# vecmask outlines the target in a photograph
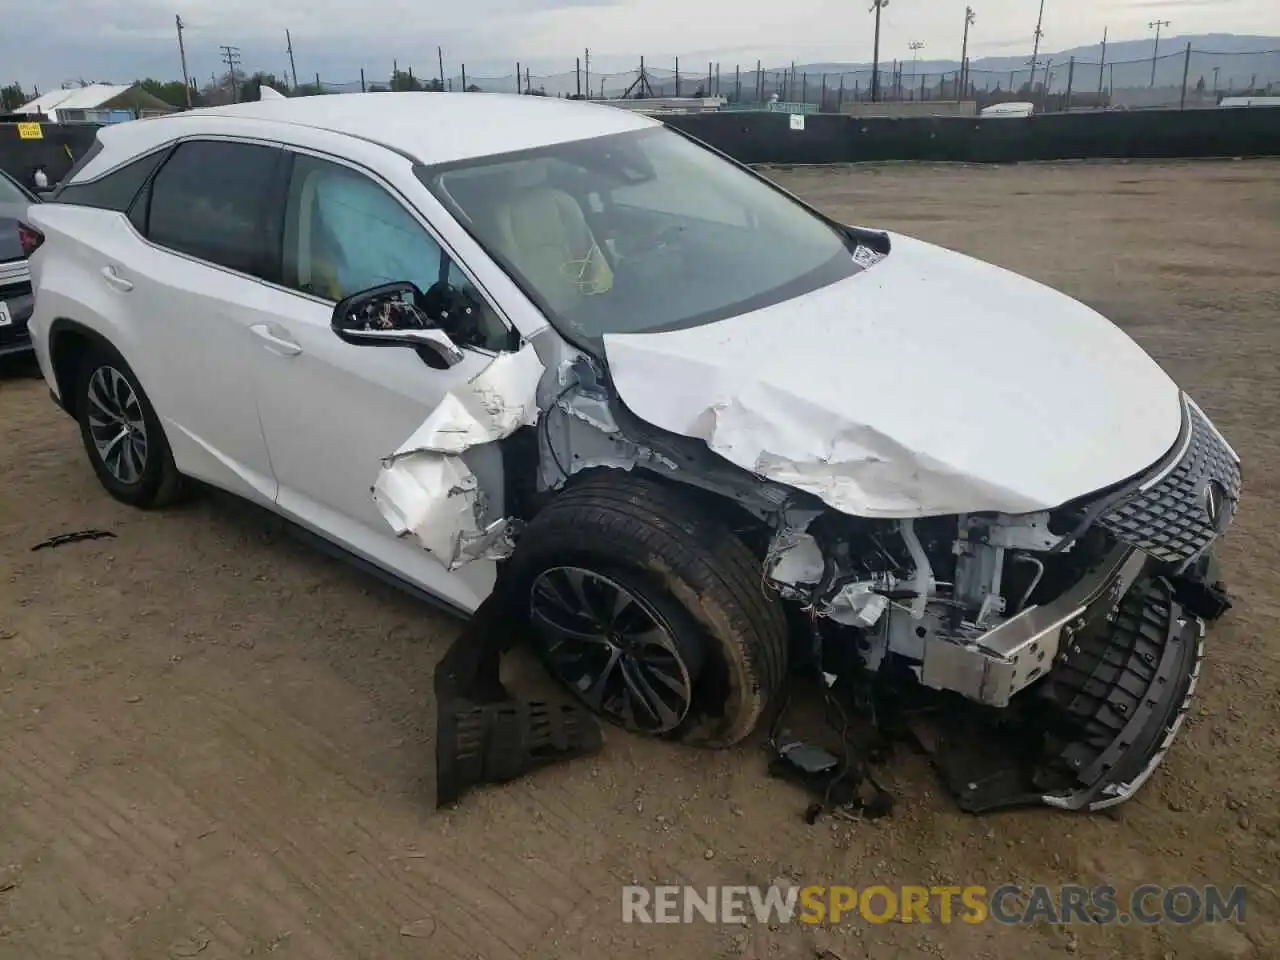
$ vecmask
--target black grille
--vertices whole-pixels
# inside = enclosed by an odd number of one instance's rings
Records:
[[[1185,451],[1172,470],[1150,488],[1138,491],[1118,504],[1101,518],[1100,524],[1120,540],[1142,550],[1160,561],[1182,564],[1200,554],[1207,545],[1225,530],[1232,519],[1239,499],[1241,483],[1240,465],[1230,449],[1220,438],[1207,419],[1194,405],[1187,404],[1189,439]],[[1216,485],[1218,509],[1216,518],[1210,514],[1210,485]]]

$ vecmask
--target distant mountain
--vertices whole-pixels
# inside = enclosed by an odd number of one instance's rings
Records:
[[[1280,37],[1206,34],[1161,37],[1153,85],[1160,88],[1180,88],[1186,71],[1188,87],[1195,87],[1203,76],[1206,90],[1234,91],[1271,86],[1280,92]],[[1048,72],[1050,91],[1065,92],[1069,79],[1075,92],[1095,91],[1100,84],[1114,90],[1151,87],[1154,37],[1140,40],[1118,40],[1107,44],[1103,71],[1101,43],[1065,50],[1039,52],[1036,83],[1039,88]],[[816,101],[824,79],[830,92],[843,82],[846,89],[868,89],[872,74],[871,63],[816,62],[769,66],[762,71],[767,91],[779,90],[794,68],[788,96]],[[755,64],[721,61],[718,80],[695,68],[680,74],[678,94],[685,96],[718,92],[731,97],[737,84],[743,99],[753,99],[757,84]],[[1030,79],[1030,43],[1026,51],[1014,56],[971,58],[970,79],[980,91],[1023,87]],[[880,64],[882,84],[888,85],[896,62],[904,88],[918,88],[922,82],[936,93],[941,77],[954,78],[960,67],[959,60],[894,61],[891,57]],[[673,96],[678,92],[674,71],[667,65],[654,66],[652,60],[645,72],[654,96]],[[575,94],[580,78],[570,72],[553,76],[533,77],[533,86],[552,96]],[[638,76],[638,70],[628,75],[610,74],[605,81],[604,95],[621,96]],[[479,80],[485,90],[514,89],[514,77]],[[583,89],[599,97],[601,76],[582,76]],[[454,77],[451,88],[460,89],[461,77]],[[1193,52],[1188,63],[1186,52],[1189,43]]]
[[[1221,34],[1161,36],[1155,78],[1155,86],[1181,86],[1184,69],[1192,86],[1204,75],[1207,87],[1212,87],[1215,67],[1219,70],[1218,81],[1220,90],[1247,88],[1252,80],[1255,85],[1280,84],[1280,37]],[[1156,50],[1153,38],[1108,42],[1105,52],[1106,70],[1105,85],[1116,88],[1151,86],[1151,65]],[[1076,58],[1074,86],[1078,90],[1096,84],[1104,52],[1100,43],[1058,51],[1040,50],[1037,83],[1041,82],[1046,66],[1051,73],[1051,90],[1065,91],[1072,58]],[[970,76],[978,88],[999,84],[1007,90],[1011,72],[1016,86],[1028,82],[1030,74],[1031,45],[1024,53],[1015,56],[970,58]],[[813,76],[870,75],[872,64],[814,63],[795,66],[797,74]],[[960,68],[959,60],[921,60],[915,63],[899,60],[906,85],[912,72],[918,77],[953,73]],[[1192,52],[1188,68],[1186,53],[1189,44]],[[889,60],[887,69],[892,70],[894,61]]]

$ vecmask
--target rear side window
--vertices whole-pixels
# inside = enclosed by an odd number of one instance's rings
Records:
[[[262,276],[268,258],[265,215],[283,151],[265,146],[230,142],[183,142],[154,177],[145,214],[147,236],[153,243],[238,272]]]
[[[127,211],[141,188],[168,152],[162,149],[130,162],[94,180],[82,183],[67,183],[51,199],[57,202],[123,212]]]

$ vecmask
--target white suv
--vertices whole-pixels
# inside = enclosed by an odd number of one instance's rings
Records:
[[[846,672],[955,693],[1043,725],[1044,751],[1020,782],[1030,794],[1061,806],[1102,806],[1128,797],[1163,753],[1199,671],[1199,621],[1224,607],[1206,575],[1210,548],[1232,519],[1240,488],[1239,459],[1195,404],[1121,331],[1084,305],[1009,272],[905,237],[838,224],[746,168],[647,118],[607,106],[495,95],[371,94],[266,101],[112,126],[47,203],[33,208],[37,302],[31,328],[40,364],[56,398],[80,423],[89,460],[111,495],[142,508],[165,504],[193,477],[263,504],[451,608],[470,614],[501,581],[528,613],[537,646],[554,674],[598,712],[632,729],[714,745],[746,737],[785,682],[789,659],[818,657]]]

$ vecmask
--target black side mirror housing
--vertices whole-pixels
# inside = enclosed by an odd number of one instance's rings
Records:
[[[411,347],[430,356],[433,366],[448,368],[460,363],[466,355],[446,332],[435,325],[429,313],[423,292],[412,282],[393,282],[361,291],[337,302],[332,315],[331,327],[336,336],[352,345]]]

